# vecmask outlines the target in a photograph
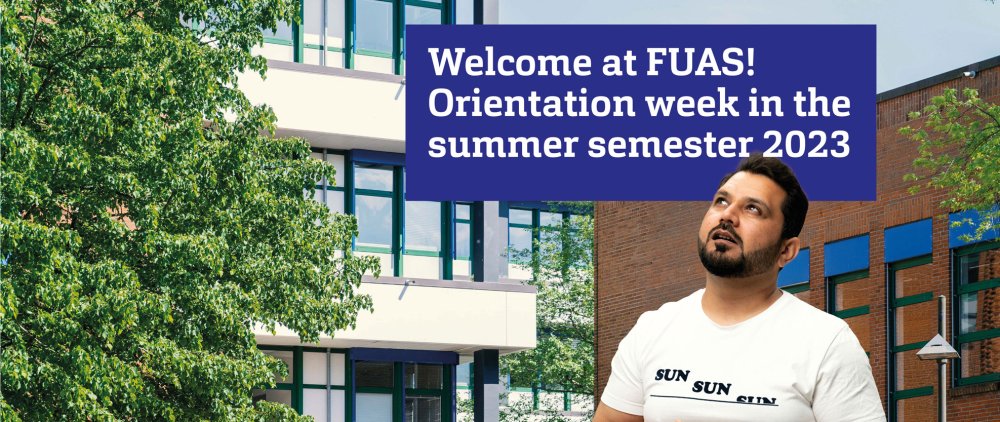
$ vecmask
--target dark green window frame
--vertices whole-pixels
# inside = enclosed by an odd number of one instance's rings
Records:
[[[536,269],[539,251],[537,250],[537,246],[541,240],[542,232],[548,229],[557,229],[558,226],[547,226],[542,224],[541,219],[541,213],[551,213],[561,215],[560,224],[565,224],[571,217],[573,213],[566,211],[537,208],[534,207],[530,208],[522,206],[512,206],[508,208],[508,243],[507,248],[509,257],[511,252],[514,251],[513,247],[510,243],[510,229],[527,229],[531,230],[531,252],[529,261],[522,261],[508,258],[508,263],[530,267],[534,273]],[[515,210],[520,211],[527,211],[531,212],[531,224],[517,223],[510,222],[510,212]]]
[[[952,326],[951,334],[953,347],[961,353],[963,344],[992,339],[1000,339],[1000,327],[993,328],[964,334],[960,333],[961,316],[960,311],[960,304],[962,295],[968,294],[990,289],[1000,288],[1000,277],[979,281],[972,284],[962,284],[961,268],[960,261],[964,257],[986,251],[1000,249],[1000,240],[979,243],[952,250],[953,277],[952,312]],[[1000,371],[992,373],[968,377],[962,377],[960,364],[952,364],[953,385],[961,386],[984,383],[1000,382]]]
[[[866,305],[840,310],[836,310],[836,290],[838,285],[865,279],[869,277],[869,269],[865,269],[828,277],[827,286],[828,284],[827,305],[828,312],[843,319],[870,314],[870,306]]]
[[[353,386],[353,379],[350,372],[350,358],[348,349],[295,346],[281,346],[259,345],[258,349],[262,351],[293,351],[293,365],[288,369],[293,379],[293,383],[278,383],[273,390],[283,390],[292,392],[292,408],[301,415],[303,411],[303,389],[309,389],[336,390],[345,391],[345,421],[351,421],[353,413],[347,395]],[[303,383],[303,352],[338,354],[344,354],[344,385],[320,385]]]
[[[384,58],[393,60],[393,74],[402,75],[404,71],[405,13],[406,6],[418,7],[437,10],[441,11],[441,25],[455,24],[455,6],[456,0],[443,0],[439,3],[419,0],[373,0],[392,4],[393,23],[391,28],[392,52],[373,51],[357,48],[357,0],[344,0],[345,16],[344,31],[344,47],[338,47],[326,46],[326,51],[344,53],[344,69],[355,69],[355,56],[360,55],[364,56]],[[290,26],[292,35],[291,40],[269,37],[264,37],[264,43],[288,46],[293,47],[293,61],[297,63],[304,62],[304,49],[323,50],[323,46],[304,42],[304,35],[302,29],[302,23],[304,19],[304,0],[298,0],[299,8],[298,22],[292,22]],[[325,38],[326,28],[321,28],[321,39]]]
[[[836,310],[836,292],[837,286],[847,283],[868,279],[870,275],[869,269],[867,268],[862,270],[858,270],[842,274],[827,277],[826,281],[827,289],[827,311],[832,314],[846,321],[847,319],[870,314],[870,305],[864,305],[841,310]],[[865,350],[870,359],[871,350]]]
[[[326,201],[326,191],[342,192],[345,196],[345,214],[346,212],[346,191],[345,187],[348,183],[345,169],[338,169],[338,172],[344,171],[344,186],[336,186],[334,180],[332,184],[331,181],[321,181],[315,185],[315,189],[323,191],[323,200]],[[328,157],[331,155],[337,155],[343,157],[345,168],[347,163],[347,155],[345,151],[339,150],[316,148],[311,148],[311,152],[322,154],[322,158],[323,162],[327,162]]]
[[[405,247],[405,214],[406,203],[404,198],[405,168],[399,165],[379,164],[387,168],[391,168],[393,173],[392,190],[360,189],[355,186],[355,173],[358,165],[377,164],[353,159],[349,151],[319,148],[311,148],[313,153],[322,153],[324,161],[331,154],[344,156],[344,186],[332,186],[317,184],[316,189],[344,192],[344,214],[357,215],[356,207],[358,196],[367,196],[391,198],[393,215],[392,222],[392,241],[388,247],[378,246],[357,245],[356,238],[352,249],[359,252],[387,254],[392,256],[394,277],[403,277],[403,255],[435,257],[443,260],[441,279],[453,280],[453,266],[452,259],[460,259],[454,258],[455,226],[456,222],[470,224],[470,251],[474,241],[471,231],[471,222],[475,217],[470,203],[462,202],[463,205],[470,205],[470,220],[455,220],[456,201],[440,201],[441,211],[440,235],[441,243],[439,251],[410,250]]]
[[[901,390],[897,390],[898,386],[896,382],[897,373],[896,360],[896,354],[910,352],[915,353],[926,344],[926,340],[912,343],[899,345],[895,344],[896,334],[896,309],[903,307],[927,302],[935,300],[933,292],[927,292],[896,298],[896,272],[932,263],[932,255],[926,255],[893,263],[887,264],[887,295],[889,299],[887,309],[887,368],[888,372],[887,383],[887,405],[889,412],[888,418],[889,422],[897,420],[899,402],[906,399],[934,395],[934,386],[923,386]]]
[[[442,366],[442,389],[404,388],[405,365],[414,364],[409,362],[391,362],[393,366],[393,387],[356,387],[354,393],[392,394],[393,422],[404,422],[405,413],[405,398],[412,395],[433,396],[441,398],[441,422],[452,422],[452,411],[449,400],[452,389],[449,385],[455,365],[443,364],[432,364]],[[352,413],[347,421],[354,421]],[[372,362],[389,363],[382,361],[370,361]],[[352,376],[352,382],[357,383]],[[366,361],[360,360],[358,362]]]

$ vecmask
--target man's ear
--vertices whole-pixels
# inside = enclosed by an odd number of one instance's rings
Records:
[[[782,248],[779,257],[779,267],[783,268],[798,255],[800,248],[800,239],[797,237],[793,237],[783,241]]]

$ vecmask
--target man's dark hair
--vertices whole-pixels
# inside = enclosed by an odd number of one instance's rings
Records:
[[[808,200],[797,179],[791,169],[777,158],[764,157],[761,153],[757,152],[742,160],[735,171],[724,176],[720,182],[719,187],[723,185],[735,174],[739,172],[746,172],[767,177],[783,188],[787,195],[781,206],[781,210],[784,217],[781,238],[788,239],[799,235],[804,224],[808,208]]]

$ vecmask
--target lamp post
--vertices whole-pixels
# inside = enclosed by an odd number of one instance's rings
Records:
[[[946,299],[944,295],[938,296],[939,312],[939,333],[929,340],[921,350],[917,352],[917,357],[922,360],[937,360],[939,369],[938,378],[938,421],[943,422],[947,421],[946,411],[947,407],[946,400],[946,393],[947,385],[946,381],[947,361],[950,359],[960,358],[960,354],[945,340],[946,332],[945,315],[946,317]]]

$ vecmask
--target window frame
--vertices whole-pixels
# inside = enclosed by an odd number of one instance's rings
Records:
[[[356,236],[352,242],[352,251],[390,255],[393,265],[393,277],[404,277],[403,256],[414,256],[437,257],[441,262],[440,280],[453,280],[453,260],[455,256],[455,244],[456,204],[468,205],[470,209],[470,220],[460,220],[470,226],[470,253],[475,242],[472,226],[476,217],[473,204],[465,201],[432,201],[440,203],[440,242],[439,251],[435,252],[417,249],[410,250],[406,246],[406,232],[405,170],[403,154],[399,154],[362,150],[343,150],[313,147],[310,151],[323,154],[324,161],[331,154],[341,155],[344,160],[343,186],[332,186],[322,183],[316,184],[316,189],[324,189],[323,201],[326,201],[326,190],[344,192],[344,214],[358,216],[356,204],[360,195],[392,199],[392,221],[391,241],[389,247],[379,246],[358,245]],[[357,187],[355,173],[359,165],[373,165],[385,167],[393,172],[391,191],[376,189],[363,189]]]
[[[962,295],[990,289],[1000,289],[1000,277],[977,281],[973,287],[968,284],[962,285],[961,267],[959,263],[963,257],[987,251],[1000,249],[1000,240],[991,240],[951,249],[952,278],[951,313],[952,325],[949,337],[955,349],[960,353],[963,344],[993,339],[1000,341],[1000,327],[964,334],[960,334],[960,326],[961,322],[960,305]],[[951,370],[952,386],[962,386],[996,382],[1000,382],[1000,371],[968,377],[962,377],[960,364],[953,364]]]
[[[351,376],[350,349],[294,346],[257,345],[259,351],[293,351],[293,365],[288,370],[293,379],[291,383],[277,383],[275,387],[266,390],[283,390],[292,392],[292,409],[302,416],[304,405],[304,389],[335,390],[344,391],[345,406],[344,421],[351,421],[353,416],[350,399],[348,395],[353,389],[353,377]],[[304,363],[303,352],[320,353],[325,353],[327,357],[326,372],[330,372],[332,363],[329,356],[333,354],[344,354],[344,385],[332,385],[332,379],[330,385],[307,384],[303,382]],[[332,409],[327,408],[329,416]],[[329,405],[329,394],[326,401]]]
[[[356,56],[362,56],[392,59],[393,75],[404,75],[404,42],[406,21],[405,10],[407,6],[439,10],[441,15],[440,24],[451,25],[456,23],[456,16],[455,12],[457,0],[443,0],[439,3],[422,0],[371,0],[391,4],[392,23],[390,28],[391,52],[384,52],[362,49],[357,46],[358,31],[357,0],[344,0],[344,37],[343,47],[326,46],[326,34],[330,24],[327,18],[329,10],[321,5],[320,44],[305,43],[303,27],[305,20],[305,0],[298,0],[298,22],[284,22],[291,28],[291,40],[265,36],[262,43],[292,47],[294,63],[304,63],[305,49],[320,50],[320,66],[330,66],[326,62],[326,52],[340,53],[344,55],[343,69],[356,69],[355,60]],[[321,4],[326,5],[325,1]]]
[[[836,300],[837,286],[848,283],[862,281],[866,280],[870,282],[870,267],[840,274],[827,276],[825,282],[827,287],[826,292],[826,302],[827,312],[847,322],[848,319],[867,315],[871,315],[871,303],[841,310],[836,310]],[[871,354],[871,350],[865,350],[866,355],[870,358]],[[868,347],[873,347],[870,343]]]
[[[886,263],[887,314],[886,318],[887,326],[886,346],[887,394],[888,421],[897,421],[900,401],[908,399],[933,395],[935,386],[931,385],[916,387],[897,391],[898,386],[896,380],[898,370],[895,357],[898,353],[915,352],[925,345],[929,339],[908,344],[896,345],[896,326],[897,322],[895,310],[907,306],[934,301],[935,297],[932,291],[919,293],[903,297],[896,297],[896,272],[924,265],[933,265],[933,254],[927,254],[891,263]]]

